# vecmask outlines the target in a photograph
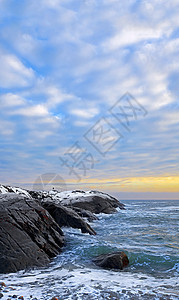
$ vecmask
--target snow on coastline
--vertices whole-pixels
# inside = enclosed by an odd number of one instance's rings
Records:
[[[25,190],[17,187],[6,186],[0,185],[0,193],[3,194],[13,193],[17,194],[21,196],[24,196],[30,199],[32,198],[30,194]]]
[[[83,201],[90,201],[92,197],[97,196],[103,198],[105,197],[107,199],[112,200],[116,199],[109,195],[105,193],[93,190],[89,191],[74,190],[70,191],[62,191],[60,192],[56,190],[53,190],[49,191],[35,191],[36,197],[39,198],[47,199],[51,198],[52,200],[62,204],[68,205],[72,203],[73,203],[73,201],[77,202],[83,199]],[[30,199],[33,197],[33,191],[28,191],[24,189],[17,187],[15,187],[0,185],[0,194],[14,193],[19,195],[24,196]]]

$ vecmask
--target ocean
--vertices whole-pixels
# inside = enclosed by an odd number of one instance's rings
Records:
[[[118,210],[117,213],[109,215],[102,214],[98,215],[99,219],[90,224],[97,231],[97,236],[91,236],[87,234],[83,234],[77,229],[63,228],[66,238],[66,245],[61,254],[52,261],[50,265],[44,268],[17,272],[19,273],[1,275],[1,280],[8,286],[5,289],[3,300],[11,299],[12,295],[23,296],[25,300],[36,299],[50,300],[55,296],[61,299],[77,300],[84,299],[92,300],[109,299],[179,299],[179,201],[158,201],[134,200],[123,201],[119,200],[126,205],[126,210]],[[130,263],[128,267],[122,271],[104,270],[94,265],[92,261],[93,257],[104,253],[108,253],[117,250],[121,250],[125,251],[129,258]]]

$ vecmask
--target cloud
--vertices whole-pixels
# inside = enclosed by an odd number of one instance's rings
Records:
[[[18,178],[22,177],[17,173],[23,171],[33,173],[59,169],[58,158],[55,153],[61,153],[64,148],[69,149],[77,139],[83,146],[84,127],[92,127],[95,117],[105,116],[109,117],[109,109],[124,93],[129,92],[147,109],[148,114],[145,120],[140,117],[132,129],[132,133],[128,135],[109,152],[106,160],[101,159],[94,170],[90,170],[89,176],[101,178],[107,173],[112,177],[123,176],[127,174],[137,176],[156,174],[163,172],[173,173],[177,171],[177,142],[177,119],[179,115],[175,113],[178,91],[177,78],[179,65],[177,52],[179,41],[177,37],[177,25],[178,19],[176,7],[177,1],[163,1],[159,0],[145,1],[134,1],[102,0],[99,6],[97,1],[53,0],[32,1],[17,5],[15,1],[0,1],[0,14],[3,26],[0,35],[2,47],[0,51],[0,80],[1,94],[0,92],[2,145],[7,138],[12,139],[13,146],[0,159],[7,161],[9,152],[9,166],[6,172],[14,168],[13,176]],[[27,161],[16,160],[19,146]],[[98,153],[88,144],[87,149],[98,157]],[[114,126],[119,126],[111,117]],[[46,153],[55,154],[50,157]],[[33,156],[33,166],[30,162]]]
[[[31,135],[32,135],[34,140],[40,140],[45,139],[49,137],[54,135],[54,132],[51,130],[44,130],[38,131],[38,129],[37,129],[33,131],[31,131]]]
[[[157,39],[161,37],[162,36],[162,32],[163,31],[149,28],[138,28],[131,25],[131,27],[126,26],[126,28],[122,30],[119,34],[117,34],[113,37],[106,41],[103,45],[105,51],[109,51],[118,49],[119,47],[123,47],[129,45],[138,43],[142,41],[153,39]]]
[[[100,111],[96,108],[92,108],[80,109],[76,109],[74,108],[68,112],[71,112],[69,113],[77,117],[79,117],[83,119],[90,119],[97,115],[99,112]]]
[[[2,109],[4,107],[9,108],[17,106],[23,106],[25,104],[25,100],[20,96],[16,94],[10,93],[6,93],[8,94],[4,94],[0,95],[0,105]]]
[[[91,126],[91,123],[87,121],[83,121],[77,120],[73,122],[74,126],[81,127],[86,127],[89,126],[87,127]]]
[[[28,68],[22,63],[20,59],[13,54],[5,53],[4,54],[1,50],[0,53],[0,66],[1,64],[0,73],[0,86],[3,88],[21,87],[25,87],[31,85],[31,84],[34,79],[34,72],[32,68]]]
[[[58,127],[59,126],[59,122],[61,121],[59,117],[53,116],[45,116],[42,118],[38,118],[40,119],[36,120],[37,125],[38,123],[43,124],[46,126],[50,125],[54,127]]]
[[[168,131],[174,128],[172,127],[175,126],[176,126],[176,131],[179,126],[179,112],[177,111],[173,112],[169,112],[165,113],[161,119],[159,120],[158,125],[160,129],[160,130],[164,131]]]
[[[54,83],[50,78],[41,76],[37,78],[32,88],[27,89],[22,93],[24,97],[28,98],[27,99],[31,98],[33,100],[30,102],[38,102],[42,104],[46,107],[46,109],[53,112],[55,109],[63,103],[67,103],[71,102],[78,101],[78,97],[71,93],[65,92],[58,83]]]
[[[44,87],[44,92],[47,98],[46,106],[49,108],[53,108],[57,106],[62,103],[62,102],[71,100],[77,98],[74,95],[65,93],[63,92],[58,88],[54,86],[46,86],[48,87]]]
[[[0,135],[6,136],[10,136],[14,134],[14,128],[15,130],[14,125],[12,122],[4,120],[1,120],[0,123]]]
[[[47,109],[44,105],[40,104],[32,106],[30,106],[23,108],[17,109],[19,110],[15,110],[9,113],[12,115],[21,115],[27,117],[41,117],[48,116],[48,114],[49,114]]]

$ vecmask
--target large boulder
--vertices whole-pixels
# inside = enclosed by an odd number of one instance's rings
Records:
[[[63,205],[56,203],[53,202],[53,200],[49,200],[47,199],[43,201],[41,201],[42,206],[48,211],[60,227],[63,226],[77,228],[81,229],[82,233],[88,233],[91,235],[96,235],[96,233],[88,223],[81,218],[79,214],[74,211],[73,209],[65,207]]]
[[[122,270],[124,267],[128,266],[129,262],[129,260],[126,254],[122,251],[117,251],[119,252],[115,252],[107,254],[103,254],[93,259],[93,261],[96,265],[106,269],[118,269]]]
[[[91,212],[96,214],[103,213],[108,214],[113,213],[117,211],[116,208],[125,209],[124,205],[115,198],[105,193],[96,191],[86,191],[86,192],[78,190],[74,190],[76,191],[68,191],[56,193],[53,197],[53,201],[72,208],[77,207],[81,209],[87,210]]]
[[[64,239],[62,230],[47,211],[34,200],[13,193],[0,194],[0,273],[16,272],[16,271],[30,267],[37,266],[43,266],[51,261],[49,260],[59,253],[64,244]]]

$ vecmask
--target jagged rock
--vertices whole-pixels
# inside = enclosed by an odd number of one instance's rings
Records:
[[[0,273],[15,272],[19,270],[34,266],[43,266],[51,261],[49,260],[59,253],[64,244],[64,239],[62,230],[47,211],[34,200],[25,198],[25,197],[10,193],[0,195]]]
[[[96,214],[103,213],[109,214],[116,212],[116,208],[125,209],[125,206],[115,198],[105,193],[97,191],[83,191],[79,190],[59,192],[55,190],[49,191],[28,191],[23,189],[0,185],[0,193],[14,192],[22,195],[26,195],[27,197],[32,198],[39,199],[39,201],[49,199],[53,200],[53,202],[67,206],[73,209],[78,208],[82,210],[86,210]],[[85,212],[78,212],[82,216]],[[88,217],[87,215],[84,217]]]
[[[43,192],[35,191],[28,191],[28,192],[32,198],[37,199],[42,199],[43,196]]]
[[[57,203],[61,203],[62,205],[67,206],[72,208],[76,207],[87,210],[95,214],[104,213],[108,214],[116,212],[116,208],[125,209],[125,208],[124,204],[120,203],[117,199],[105,193],[96,191],[89,191],[85,192],[76,190],[78,191],[74,191],[70,192],[69,191],[57,193],[57,194],[53,196],[53,200]]]
[[[25,190],[18,187],[5,186],[1,185],[0,186],[0,194],[13,193],[14,195],[14,193],[19,195],[24,196],[27,198],[31,199],[32,198],[29,192]]]
[[[70,208],[64,207],[63,205],[56,203],[53,202],[53,200],[44,200],[46,201],[41,201],[42,206],[47,210],[58,224],[60,226],[64,226],[76,228],[80,228],[83,234],[84,233],[88,233],[92,235],[95,235],[96,233],[87,222],[84,221],[75,211]]]
[[[59,226],[69,226],[75,228],[80,228],[83,233],[87,233],[95,235],[96,233],[87,222],[81,218],[84,217],[91,221],[98,218],[93,214],[104,213],[115,213],[117,208],[124,209],[124,205],[115,198],[105,193],[94,191],[67,191],[63,192],[53,191],[29,191],[15,187],[6,186],[0,185],[0,273],[15,272],[21,269],[36,266],[43,266],[49,262],[51,258],[57,255],[61,250],[64,244],[63,232]],[[128,264],[128,257],[121,252],[116,254],[102,255],[94,260],[96,264],[105,268],[117,268],[121,269]]]
[[[98,256],[97,257],[93,259],[93,261],[96,265],[106,269],[118,269],[122,270],[124,267],[128,266],[129,262],[129,260],[127,256],[123,251],[118,251],[120,252],[108,253],[110,254],[105,254]]]
[[[85,218],[90,222],[95,221],[93,220],[98,220],[98,217],[96,215],[89,211],[84,209],[82,209],[78,207],[73,206],[73,210],[79,215],[83,218]]]

